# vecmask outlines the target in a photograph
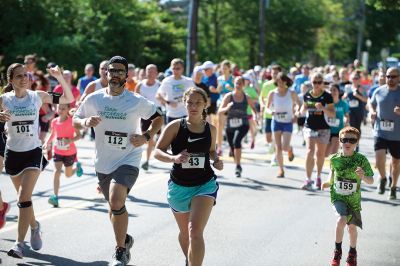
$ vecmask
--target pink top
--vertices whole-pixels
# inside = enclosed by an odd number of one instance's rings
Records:
[[[67,138],[71,140],[74,138],[75,130],[73,126],[73,124],[72,117],[68,117],[65,121],[61,122],[60,121],[60,117],[56,117],[58,118],[53,119],[51,123],[51,128],[55,138],[54,153],[59,155],[68,156],[73,155],[77,153],[77,150],[75,145],[74,142],[67,144],[64,143],[63,138]]]
[[[72,108],[76,107],[76,101],[79,96],[80,96],[80,92],[78,88],[75,86],[71,86],[72,93],[74,97],[75,100],[70,104],[71,109]],[[61,85],[59,84],[54,88],[53,92],[62,94],[63,93],[63,89]]]

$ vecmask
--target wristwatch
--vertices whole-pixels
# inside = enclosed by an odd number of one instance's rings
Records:
[[[149,131],[147,131],[142,135],[145,136],[147,142],[148,141],[152,138],[151,137],[149,133]]]

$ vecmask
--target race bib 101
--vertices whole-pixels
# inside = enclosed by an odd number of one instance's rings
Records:
[[[12,132],[13,136],[20,138],[28,137],[32,137],[34,135],[33,133],[33,129],[34,121],[32,120],[28,121],[16,121],[12,122]]]

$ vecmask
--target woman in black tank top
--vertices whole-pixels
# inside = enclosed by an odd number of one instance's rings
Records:
[[[201,88],[191,88],[184,93],[183,100],[188,112],[187,118],[176,120],[167,125],[165,129],[162,133],[156,145],[155,153],[154,157],[162,162],[174,162],[170,175],[170,180],[168,186],[168,200],[179,228],[179,242],[186,258],[186,262],[190,265],[201,265],[204,257],[204,245],[203,232],[208,220],[212,208],[215,203],[218,187],[215,174],[210,165],[210,159],[213,160],[213,166],[218,170],[223,170],[223,163],[219,159],[215,151],[216,135],[216,128],[205,121],[205,111],[207,104],[207,95]],[[188,226],[190,222],[192,224],[191,233],[189,236]],[[172,154],[166,151],[171,146]],[[194,222],[193,221],[196,217],[202,218]]]
[[[254,104],[252,100],[246,96],[243,90],[244,85],[244,81],[243,77],[236,77],[235,79],[234,88],[233,92],[227,93],[224,97],[221,105],[218,111],[220,113],[227,113],[226,134],[227,138],[236,166],[235,173],[236,177],[241,177],[242,168],[240,164],[241,162],[241,151],[242,147],[241,144],[242,140],[246,135],[249,129],[249,122],[247,116],[247,107],[249,104],[254,113],[257,114]]]

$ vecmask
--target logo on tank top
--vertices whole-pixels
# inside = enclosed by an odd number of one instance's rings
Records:
[[[188,141],[189,143],[194,142],[198,140],[204,139],[204,137],[200,138],[191,139],[189,136]]]

